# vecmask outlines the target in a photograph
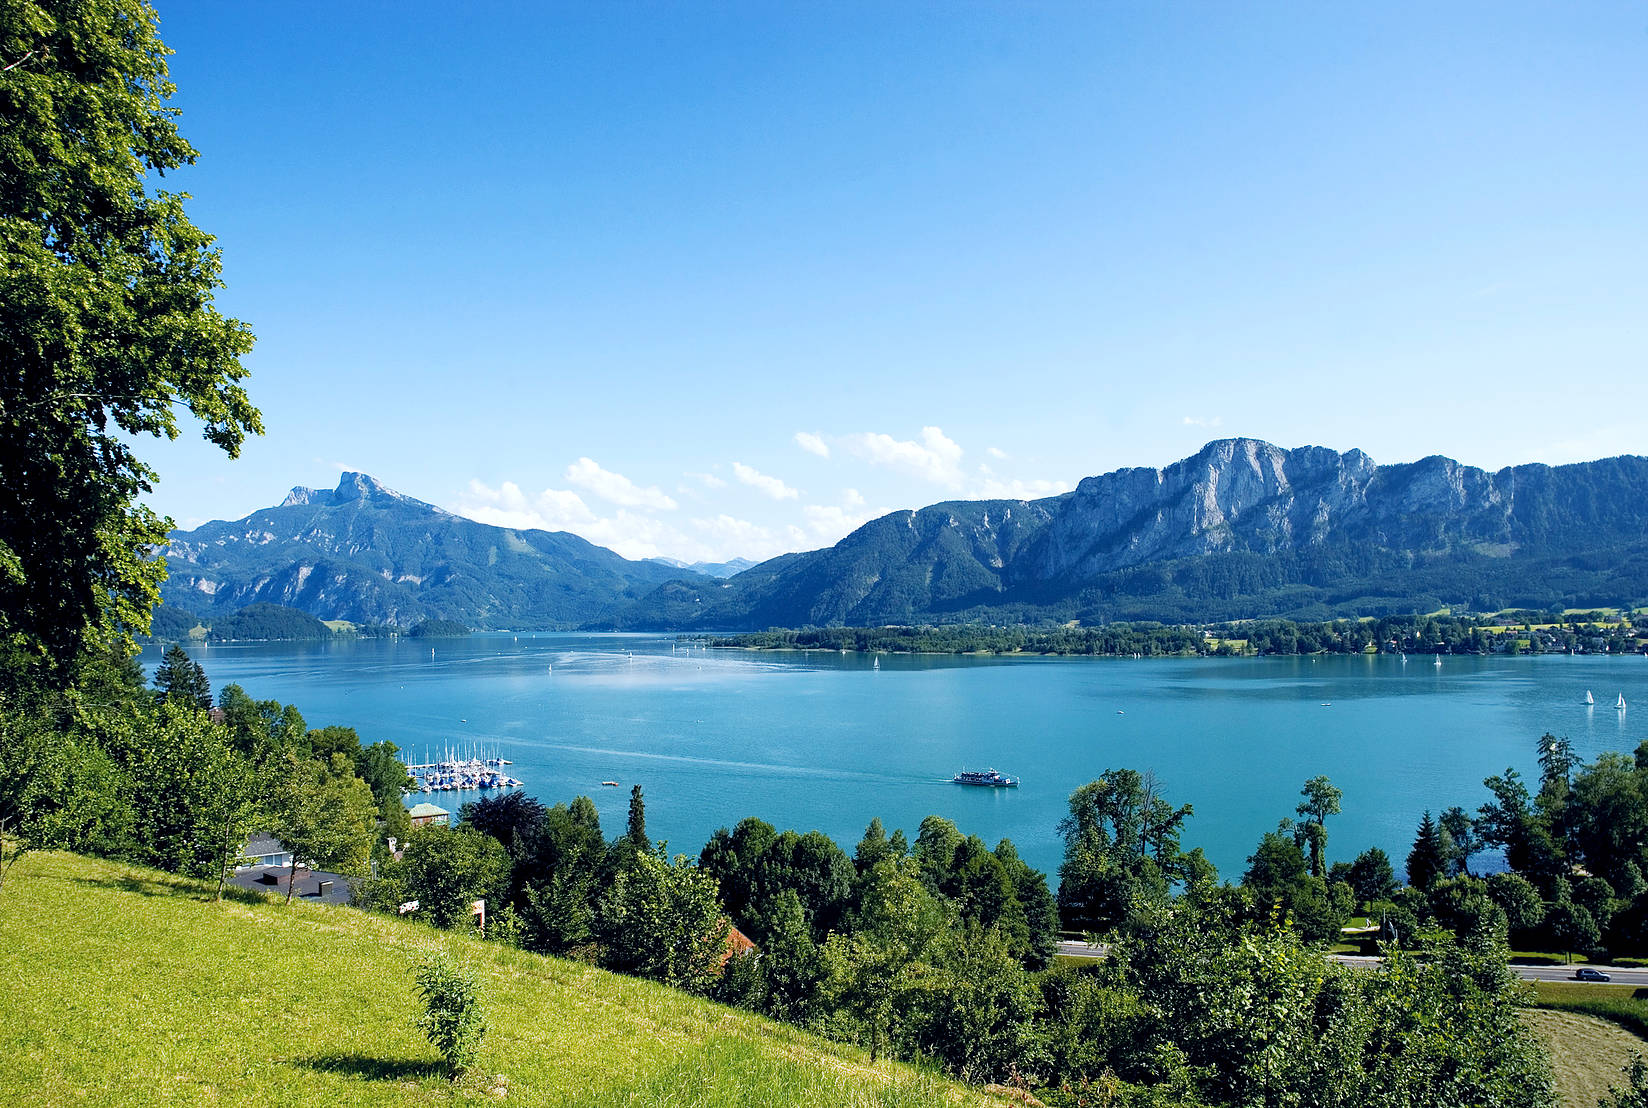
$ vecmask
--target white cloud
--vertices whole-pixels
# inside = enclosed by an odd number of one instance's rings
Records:
[[[794,436],[794,440],[799,447],[807,452],[823,458],[828,458],[830,454],[830,447],[820,435],[803,431],[797,431]]]
[[[894,439],[883,433],[861,433],[848,436],[843,440],[854,454],[874,464],[883,465],[914,475],[930,482],[958,489],[962,483],[960,465],[963,449],[934,425],[922,428],[921,442]]]
[[[571,531],[591,542],[607,547],[627,558],[638,559],[666,554],[691,560],[715,557],[718,553],[654,517],[621,508],[608,518],[597,514],[572,490],[547,489],[535,495],[526,494],[514,482],[505,482],[495,489],[478,480],[471,480],[467,495],[453,508],[458,514],[483,523],[519,530]]]
[[[1040,479],[1026,481],[1018,479],[1010,480],[989,477],[969,491],[969,499],[993,499],[1032,500],[1069,491],[1073,487],[1065,481]]]
[[[1000,460],[1006,460],[1009,456],[1007,452],[995,446],[988,446],[987,453],[993,458]]]
[[[567,481],[615,504],[625,507],[643,507],[673,511],[677,506],[677,502],[656,487],[640,487],[623,475],[606,470],[589,457],[582,457],[568,467],[564,476]]]
[[[873,518],[867,513],[854,511],[838,505],[806,505],[802,509],[808,535],[815,545],[831,545]]]
[[[871,519],[887,513],[887,509],[880,509],[874,512],[866,511],[866,499],[854,488],[843,489],[840,505],[806,505],[801,509],[806,528],[790,528],[796,534],[796,541],[811,547],[833,544]]]
[[[775,500],[796,499],[800,495],[797,489],[788,486],[779,478],[764,474],[754,468],[739,462],[733,462],[732,467],[735,477],[743,484],[756,489]]]
[[[1186,415],[1182,421],[1183,425],[1206,428],[1219,428],[1222,423],[1222,417],[1216,416],[1210,418],[1196,417]]]
[[[745,557],[759,562],[796,549],[799,544],[792,533],[796,528],[786,528],[786,536],[780,537],[767,527],[723,513],[710,518],[695,518],[691,522],[711,548],[720,552],[714,560],[727,560],[733,557]]]
[[[701,482],[705,487],[714,489],[726,487],[727,481],[711,473],[697,472],[686,472],[684,476]]]

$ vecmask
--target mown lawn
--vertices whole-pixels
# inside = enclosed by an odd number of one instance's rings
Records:
[[[1000,1101],[900,1065],[869,1065],[863,1053],[651,984],[347,909],[263,901],[260,897],[214,904],[204,886],[157,872],[61,854],[29,856],[8,876],[0,900],[0,1100],[9,1105],[307,1105],[414,1106],[457,1102],[693,1108],[782,1105],[834,1106],[999,1105]],[[475,1077],[454,1088],[416,1027],[411,969],[423,950],[437,943],[475,961],[489,994],[492,1027]]]
[[[1633,1052],[1648,1055],[1648,1042],[1613,1022],[1576,1012],[1547,1009],[1530,1009],[1523,1016],[1545,1042],[1551,1054],[1554,1084],[1564,1108],[1593,1108],[1611,1087],[1625,1085],[1623,1071]]]

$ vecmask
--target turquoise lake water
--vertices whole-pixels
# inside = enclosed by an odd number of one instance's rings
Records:
[[[623,831],[630,785],[644,786],[649,833],[694,856],[714,829],[753,814],[781,828],[822,829],[850,851],[873,816],[913,837],[923,816],[941,814],[991,844],[1011,837],[1026,860],[1054,877],[1063,851],[1055,829],[1072,790],[1112,766],[1156,771],[1173,802],[1194,804],[1183,845],[1202,847],[1224,876],[1236,881],[1260,836],[1294,811],[1304,780],[1325,773],[1344,791],[1344,814],[1329,820],[1329,859],[1348,859],[1371,844],[1386,849],[1400,870],[1423,810],[1483,802],[1482,778],[1512,766],[1537,779],[1534,744],[1544,731],[1568,735],[1586,760],[1605,750],[1631,751],[1648,736],[1648,659],[1638,656],[1447,657],[1439,668],[1427,657],[1322,657],[1190,660],[922,657],[856,655],[690,650],[668,636],[505,633],[450,640],[363,640],[313,644],[226,644],[192,649],[216,689],[238,682],[254,697],[296,704],[310,725],[348,724],[367,742],[388,738],[413,757],[479,746],[513,760],[527,792],[550,804],[584,793],[595,799],[608,837]],[[1022,778],[1018,790],[967,788],[949,782],[957,770],[993,768]],[[466,792],[427,797],[450,809],[481,794]],[[160,651],[150,647],[141,660],[155,666]],[[1615,711],[1620,693],[1637,708]]]

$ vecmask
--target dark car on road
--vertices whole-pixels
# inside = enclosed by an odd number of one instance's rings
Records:
[[[1587,968],[1580,968],[1574,972],[1573,979],[1582,981],[1603,982],[1609,982],[1611,979],[1609,974],[1598,970]]]

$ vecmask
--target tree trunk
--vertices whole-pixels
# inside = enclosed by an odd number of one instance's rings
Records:
[[[226,817],[226,822],[220,847],[220,853],[218,869],[218,882],[214,902],[221,902],[225,889],[227,875],[230,859],[229,855],[233,825],[233,817]]]
[[[285,903],[289,906],[295,886],[295,873],[298,862],[297,856],[294,851],[289,869],[288,891]]]

